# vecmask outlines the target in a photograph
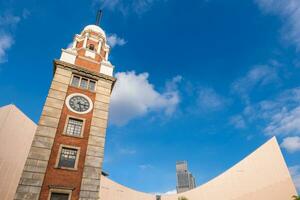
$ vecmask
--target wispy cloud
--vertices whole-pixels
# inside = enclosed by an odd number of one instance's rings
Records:
[[[254,107],[253,110],[257,109],[257,115],[256,117],[265,119],[270,121],[266,127],[265,126],[264,132],[269,135],[300,135],[300,87],[295,87],[297,88],[288,89],[282,92],[276,97],[270,100],[261,102]]]
[[[14,41],[11,34],[7,33],[0,33],[0,64],[5,62],[7,61],[6,54],[7,50],[13,45]]]
[[[232,92],[237,94],[248,104],[250,103],[250,99],[249,95],[253,90],[253,89],[267,85],[271,83],[276,83],[279,79],[278,73],[275,67],[273,67],[266,65],[257,65],[259,66],[254,66],[245,76],[238,79],[231,85],[231,88]]]
[[[0,16],[0,26],[14,26],[18,24],[21,19],[19,16],[16,16],[8,12],[7,11],[4,15]]]
[[[300,137],[296,136],[294,137],[288,137],[284,138],[282,144],[281,142],[281,147],[285,148],[287,151],[293,153],[297,151],[300,151]]]
[[[272,135],[280,136],[280,138],[284,138],[281,146],[289,152],[298,151],[298,137],[294,136],[300,136],[300,87],[293,88],[284,90],[275,95],[270,98],[266,98],[252,103],[251,94],[256,94],[261,89],[266,89],[268,85],[272,87],[280,85],[282,79],[279,75],[281,64],[273,60],[269,65],[260,65],[254,67],[246,73],[246,75],[236,80],[231,86],[231,90],[233,94],[238,94],[245,104],[245,106],[242,112],[233,116],[229,120],[230,124],[239,129],[243,129],[250,125],[252,125],[262,130],[265,135],[274,136]]]
[[[268,14],[271,14],[279,16],[282,20],[283,24],[282,33],[282,37],[286,40],[295,44],[298,50],[300,50],[300,20],[299,22],[300,16],[300,1],[296,0],[255,0],[255,1],[264,12]]]
[[[281,135],[296,134],[300,134],[300,106],[297,107],[289,111],[287,107],[284,107],[272,116],[271,117],[271,121],[265,129],[265,132],[270,135]]]
[[[107,41],[108,43],[112,48],[116,46],[122,46],[126,44],[127,42],[126,40],[120,37],[115,34],[111,34],[107,37]]]
[[[127,15],[129,12],[133,12],[139,15],[140,15],[148,11],[152,6],[155,2],[163,1],[167,1],[165,0],[127,0],[129,1],[121,0],[94,0],[94,4],[98,5],[100,4],[103,10],[104,9],[108,9],[112,11],[118,11],[122,13],[123,15]]]
[[[13,46],[14,42],[14,40],[13,33],[17,25],[21,20],[22,18],[18,16],[14,15],[11,12],[7,11],[3,11],[4,14],[0,15],[0,64],[6,62],[7,60],[7,51]],[[24,19],[28,17],[29,15],[29,11],[25,9],[24,9],[22,15]]]
[[[149,164],[142,164],[138,166],[140,170],[148,170],[153,168],[153,166]]]
[[[228,101],[226,98],[218,94],[213,88],[207,87],[200,87],[198,90],[197,105],[198,109],[199,109],[202,111],[217,111],[222,109],[227,105]]]
[[[246,123],[243,116],[241,115],[235,115],[237,116],[232,116],[229,121],[229,123],[233,125],[234,127],[238,129],[242,129],[246,128]]]
[[[20,19],[20,17],[12,15],[10,12],[5,12],[5,14],[1,15],[0,18],[0,63],[3,63],[7,61],[7,50],[10,49],[14,42],[13,36],[11,32],[14,27],[19,23]]]
[[[242,128],[252,124],[261,128],[262,132],[266,135],[273,136],[273,135],[278,136],[283,139],[281,146],[291,153],[300,150],[300,86],[295,88],[287,89],[281,92],[277,95],[272,97],[273,98],[263,100],[258,102],[249,104],[244,108],[243,112],[231,118],[230,121],[233,126],[237,128]]]
[[[118,80],[112,94],[111,104],[110,111],[110,123],[121,126],[127,124],[131,120],[140,117],[144,116],[151,112],[156,112],[162,113],[166,116],[171,116],[175,111],[180,101],[179,92],[175,86],[180,82],[181,78],[180,76],[174,77],[171,81],[167,82],[166,86],[163,92],[156,91],[153,85],[148,80],[150,74],[146,73],[137,74],[133,71],[129,72],[120,72],[115,75]]]
[[[136,150],[132,148],[128,148],[122,147],[120,148],[119,149],[119,153],[125,155],[132,155],[136,154]]]

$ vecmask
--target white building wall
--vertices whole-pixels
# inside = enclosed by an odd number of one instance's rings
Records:
[[[296,190],[278,144],[276,138],[274,137],[243,160],[219,176],[199,187],[183,193],[170,195],[165,195],[161,196],[161,200],[178,200],[178,197],[185,197],[189,200],[218,200],[216,199],[228,200],[289,200],[292,196],[297,194]],[[100,200],[155,200],[155,195],[153,195],[137,192],[120,185],[106,178],[102,178],[101,181]]]
[[[32,142],[36,127],[35,123],[33,122],[20,111],[16,106],[12,105],[8,105],[0,108],[0,200],[12,200],[14,196],[29,150]]]

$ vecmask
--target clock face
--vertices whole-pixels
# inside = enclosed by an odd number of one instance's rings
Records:
[[[88,113],[91,109],[92,105],[91,105],[92,103],[90,99],[84,95],[80,94],[71,94],[67,99],[67,106],[73,111],[77,113],[82,113],[80,114]]]

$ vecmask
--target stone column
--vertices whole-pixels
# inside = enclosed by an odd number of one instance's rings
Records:
[[[101,175],[104,152],[105,139],[108,115],[111,90],[113,82],[110,80],[106,80],[102,78],[97,82],[96,95],[96,99],[94,105],[93,115],[91,124],[87,150],[85,163],[84,166],[83,179],[82,179],[80,195],[80,200],[99,200],[100,184],[100,179]]]
[[[19,183],[14,199],[17,200],[38,200],[40,193],[46,170],[51,151],[58,125],[58,124],[66,95],[67,89],[71,79],[71,71],[66,70],[57,66],[57,68],[50,88],[42,113],[30,150],[24,169],[21,177]]]

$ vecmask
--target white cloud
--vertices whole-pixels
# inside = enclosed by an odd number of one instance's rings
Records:
[[[152,165],[148,164],[142,164],[138,166],[140,170],[146,170],[151,169],[154,167]]]
[[[23,19],[27,19],[31,14],[31,13],[28,9],[24,8],[26,9],[23,9],[22,16]]]
[[[276,68],[265,65],[258,65],[260,66],[256,66],[252,69],[243,77],[237,80],[232,84],[231,89],[233,93],[236,93],[240,95],[243,100],[247,103],[250,103],[249,94],[253,89],[259,87],[264,86],[268,84],[273,83],[279,80],[279,79]]]
[[[285,107],[284,107],[279,111],[276,113],[271,117],[271,121],[267,127],[265,128],[265,132],[270,135],[281,135],[296,134],[300,134],[300,106],[297,107],[291,110],[289,110]]]
[[[284,138],[282,144],[281,142],[281,147],[285,148],[288,152],[292,153],[298,151],[300,151],[300,137],[296,136],[294,137],[288,137]]]
[[[12,36],[12,31],[19,22],[20,22],[21,18],[17,16],[13,15],[9,12],[4,12],[4,14],[2,15],[0,15],[0,49],[0,64],[6,62],[7,60],[7,51],[11,48],[14,43],[13,34]]]
[[[265,134],[270,135],[285,136],[296,135],[300,135],[300,86],[295,88],[289,89],[282,92],[278,95],[269,100],[264,100],[254,104],[248,104],[240,115],[249,123],[257,123],[264,126],[263,130]]]
[[[125,39],[118,37],[116,34],[112,34],[108,36],[107,39],[108,44],[113,48],[113,47],[118,46],[122,46],[126,44],[127,42],[126,43]]]
[[[12,15],[11,13],[7,13],[1,16],[0,17],[0,26],[13,26],[17,24],[18,24],[21,19],[20,17]]]
[[[0,32],[0,64],[5,62],[7,61],[6,57],[6,53],[8,49],[12,46],[14,41],[13,40],[12,36],[11,35],[6,33],[2,33],[2,35]]]
[[[264,130],[265,133],[269,135],[300,135],[300,87],[295,87],[297,88],[288,89],[282,92],[276,97],[270,100],[266,100],[259,103],[251,107],[252,112],[249,112],[249,116],[253,118],[263,119],[267,121],[268,123]]]
[[[136,150],[131,148],[126,148],[122,147],[124,148],[119,148],[119,153],[125,155],[132,155],[136,154]]]
[[[171,190],[164,193],[166,195],[176,194],[177,193],[176,189],[172,190]]]
[[[289,41],[295,44],[298,50],[300,50],[300,20],[299,22],[300,16],[300,1],[298,0],[255,0],[259,6],[264,12],[269,14],[278,15],[282,20],[283,24],[282,35],[284,39]]]
[[[176,77],[168,83],[164,91],[160,93],[154,87],[148,80],[149,74],[145,73],[137,74],[133,71],[129,72],[121,72],[116,74],[117,81],[114,89],[112,94],[110,112],[110,123],[117,125],[123,125],[127,124],[131,120],[140,117],[144,116],[151,112],[163,112],[165,116],[171,116],[175,111],[180,101],[179,92],[175,86],[182,79],[178,76]],[[174,85],[171,88],[170,85]]]
[[[300,190],[300,165],[294,165],[296,166],[289,167],[289,170],[293,179],[294,183],[298,190],[299,192]]]
[[[232,117],[231,117],[229,121],[231,125],[232,124],[235,128],[240,129],[244,129],[246,127],[246,123],[242,115],[237,115]]]
[[[227,103],[227,100],[222,96],[217,93],[213,88],[201,87],[198,91],[197,104],[198,108],[202,111],[216,111],[224,108]]]
[[[120,12],[124,15],[126,15],[130,12],[133,12],[139,15],[143,14],[144,13],[150,9],[154,3],[160,1],[158,0],[131,0],[127,1],[123,0],[94,0],[94,4],[99,5],[99,3],[102,7],[102,9],[108,9],[114,11],[116,11],[115,10]],[[167,0],[163,0],[165,1]]]
[[[177,193],[176,189],[171,189],[173,190],[170,190],[166,192],[154,192],[151,194],[158,195],[168,195],[177,194]]]
[[[248,104],[244,109],[242,113],[231,118],[230,121],[236,128],[243,127],[245,122],[262,128],[264,134],[271,136],[275,135],[277,136],[284,137],[281,147],[285,148],[289,152],[291,153],[296,151],[300,151],[300,86],[295,88],[289,89],[283,91],[277,95],[268,100],[264,100],[254,104]]]

